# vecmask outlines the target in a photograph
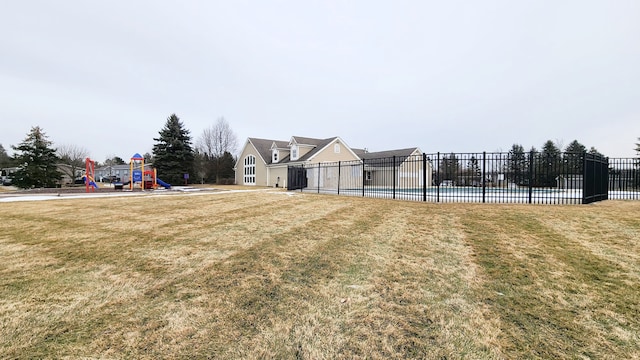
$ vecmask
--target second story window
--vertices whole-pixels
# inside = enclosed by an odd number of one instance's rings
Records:
[[[291,160],[298,160],[298,146],[296,145],[292,145],[291,148]]]
[[[275,148],[272,152],[272,161],[273,163],[277,163],[279,160],[279,154],[278,150],[275,150]]]

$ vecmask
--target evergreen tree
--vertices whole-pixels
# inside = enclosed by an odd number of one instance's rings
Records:
[[[209,182],[209,174],[210,172],[208,168],[209,163],[207,155],[202,152],[196,147],[194,150],[194,171],[196,175],[198,180],[202,183]]]
[[[604,155],[598,151],[595,147],[592,146],[589,150],[588,153],[595,155],[597,155],[603,157],[604,157]]]
[[[523,146],[519,144],[513,144],[509,152],[508,157],[507,163],[508,169],[507,171],[509,175],[511,181],[517,184],[523,184],[527,176],[527,170],[528,166]]]
[[[559,173],[559,164],[561,157],[561,152],[554,142],[549,140],[543,145],[539,160],[536,173],[537,183],[539,186],[550,187],[554,187],[556,183],[556,178]]]
[[[13,176],[13,184],[18,187],[23,189],[38,187],[53,187],[57,186],[57,182],[62,178],[62,174],[58,171],[57,166],[59,159],[56,154],[56,149],[52,148],[52,143],[40,127],[36,126],[31,129],[25,140],[17,146],[11,147],[17,152],[15,158],[19,168]]]
[[[146,152],[143,156],[146,165],[147,164],[152,164],[154,160],[152,153]]]
[[[184,180],[184,174],[196,175],[194,172],[194,152],[192,148],[191,138],[189,134],[189,130],[185,129],[183,124],[174,113],[168,118],[164,127],[159,133],[159,138],[153,138],[157,142],[153,147],[154,165],[158,171],[159,177],[168,182],[174,184],[181,184]]]
[[[221,156],[216,163],[218,167],[217,172],[217,177],[216,182],[220,184],[221,183],[231,181],[231,185],[235,180],[235,173],[234,168],[235,164],[235,160],[233,156],[230,152],[226,151]]]
[[[464,184],[467,185],[477,186],[481,185],[481,176],[482,172],[477,159],[474,155],[472,155],[469,160],[467,164],[467,169],[470,176],[470,183]]]
[[[111,159],[113,165],[123,165],[128,164],[120,157],[116,156]]]
[[[582,144],[575,140],[565,147],[564,161],[565,160],[566,167],[565,171],[569,174],[582,174],[583,164],[583,156],[586,151],[586,147]]]
[[[640,157],[640,136],[638,139],[639,142],[635,144],[636,146],[635,150],[638,154]]]
[[[438,171],[439,171],[439,179],[441,182],[445,180],[451,181],[455,183],[457,179],[459,168],[459,161],[455,154],[453,153],[448,155],[444,154],[441,160],[440,158],[440,163]]]

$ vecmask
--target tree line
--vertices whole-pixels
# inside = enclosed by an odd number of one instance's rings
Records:
[[[233,154],[237,151],[238,139],[228,122],[222,117],[203,131],[194,144],[190,132],[176,114],[170,114],[154,142],[152,153],[144,153],[145,163],[153,164],[165,181],[174,184],[183,184],[187,177],[191,183],[234,183],[234,168],[236,160]],[[64,174],[75,180],[85,167],[85,160],[89,155],[89,151],[81,146],[65,144],[56,148],[41,127],[35,125],[29,132],[21,143],[11,147],[15,152],[11,157],[0,143],[0,168],[18,168],[11,174],[12,184],[20,188],[57,187]],[[96,167],[127,164],[121,157],[115,156],[106,159],[103,163],[97,162]]]
[[[508,153],[489,154],[489,163],[481,167],[480,160],[473,154],[466,158],[459,154],[452,153],[443,155],[438,161],[437,168],[434,172],[434,182],[464,186],[478,186],[484,183],[494,183],[500,181],[507,181],[512,184],[545,187],[551,187],[556,186],[561,177],[576,179],[583,173],[583,158],[586,153],[605,157],[594,146],[587,150],[586,146],[575,140],[570,143],[563,149],[558,143],[548,140],[543,145],[540,151],[533,146],[528,152],[521,144],[513,144]],[[635,144],[635,150],[640,156],[640,142]]]

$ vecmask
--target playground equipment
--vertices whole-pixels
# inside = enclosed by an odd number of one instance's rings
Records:
[[[87,157],[85,161],[85,173],[83,177],[87,193],[92,192],[99,187],[97,185],[94,180],[95,172],[95,162],[88,157]]]
[[[157,178],[157,169],[145,169],[144,157],[137,153],[130,158],[130,179],[129,183],[130,189],[132,191],[135,184],[139,183],[142,189],[157,189],[158,185],[159,185],[167,189],[171,188],[171,185]]]

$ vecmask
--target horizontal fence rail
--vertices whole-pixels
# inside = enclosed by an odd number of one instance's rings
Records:
[[[583,204],[606,199],[640,199],[640,161],[636,159],[611,159],[586,153],[567,153],[549,154],[532,152],[526,153],[483,153],[439,153],[369,159],[358,161],[319,163],[310,165],[290,166],[288,170],[288,189],[320,193],[429,202],[525,203],[534,204]]]

